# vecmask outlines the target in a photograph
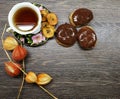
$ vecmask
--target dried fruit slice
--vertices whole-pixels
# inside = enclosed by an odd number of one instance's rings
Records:
[[[43,35],[47,38],[52,38],[54,35],[55,30],[53,26],[48,25],[48,26],[42,29],[43,33]]]
[[[48,12],[49,14],[48,10],[41,10],[42,20],[42,21],[46,21],[47,17],[46,19]]]
[[[58,19],[56,14],[54,13],[48,13],[47,16],[48,23],[51,25],[56,25],[58,23]]]
[[[50,24],[48,22],[42,22],[42,28],[46,27]]]

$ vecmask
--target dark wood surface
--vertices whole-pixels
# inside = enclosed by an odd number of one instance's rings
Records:
[[[59,25],[66,22],[69,22],[68,17],[71,12],[75,9],[82,7],[88,8],[92,10],[94,15],[94,19],[88,24],[93,27],[97,35],[98,39],[96,46],[93,50],[85,51],[80,48],[77,43],[74,46],[67,48],[61,46],[56,43],[55,39],[50,40],[48,43],[43,46],[32,48],[34,47],[27,47],[29,54],[25,62],[26,64],[26,71],[33,71],[37,73],[44,72],[48,73],[53,77],[53,81],[45,87],[60,99],[120,99],[120,0],[26,0],[27,1],[39,3],[44,5],[50,10],[54,12],[58,15],[59,21]],[[0,44],[0,99],[16,99],[17,93],[23,77],[14,78],[10,77],[5,73],[4,68],[4,62],[8,60],[2,48],[1,41]],[[33,84],[29,84],[25,83],[20,99],[52,99],[37,86]],[[19,2],[23,2],[24,0],[0,0],[0,35],[1,35],[4,25],[7,21],[7,17],[8,13],[13,5]],[[12,35],[10,34],[4,34],[7,35]]]

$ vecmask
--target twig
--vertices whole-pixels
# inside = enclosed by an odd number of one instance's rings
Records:
[[[17,68],[18,68],[24,73],[23,75],[23,77],[22,81],[18,94],[17,99],[19,99],[21,93],[24,83],[24,77],[25,75],[24,74],[26,74],[24,71],[25,71],[25,64],[23,59],[23,64],[22,62],[23,66],[23,70],[20,68],[14,63],[6,50],[3,48],[3,49],[5,52],[9,60],[14,64],[16,65],[14,66],[17,66]],[[4,34],[7,26],[7,24],[5,24],[1,37],[2,42],[2,46],[4,41],[3,40],[3,38]]]
[[[15,65],[17,64],[13,62],[8,53],[5,49],[3,49],[5,52],[10,61],[20,70],[25,74],[23,75],[27,75],[27,73],[21,68],[17,65]]]
[[[17,99],[21,98],[20,97],[20,95],[22,91],[24,84],[24,80],[25,82],[24,77],[25,79],[25,74],[23,73],[21,85],[18,92]],[[23,71],[25,71],[25,60],[22,61]],[[22,43],[19,44],[22,46]]]
[[[23,70],[13,62],[7,51],[2,47],[6,54],[9,60],[19,69],[26,75],[27,75],[27,72],[26,74],[24,70]],[[3,38],[7,25],[6,23],[5,25],[1,36],[2,44],[3,46]]]
[[[20,95],[22,91],[24,85],[24,81],[25,75],[23,74],[21,85],[18,93],[17,98],[18,99],[20,98]],[[23,65],[23,69],[25,72],[25,64],[24,59],[22,63]]]
[[[5,24],[1,37],[2,43],[3,46],[3,41],[4,43],[3,38],[4,34],[7,26],[7,24]],[[6,54],[9,60],[12,61],[12,60],[5,49],[2,47]]]
[[[13,61],[12,60],[7,51],[3,48],[3,49],[5,52],[9,60],[9,61]]]
[[[5,52],[8,58],[17,68],[23,72],[24,76],[28,75],[27,74],[27,73],[13,62],[9,55],[7,51],[3,48],[3,49]],[[53,95],[53,94],[43,87],[44,86],[39,85],[39,87],[52,97],[54,98],[52,99],[59,99]],[[1,37],[2,43],[3,46],[3,38],[6,28],[7,24],[6,23]],[[19,91],[17,99],[19,99],[20,94],[22,89],[22,87],[21,87]],[[24,81],[23,79],[22,85],[20,86],[23,86]],[[24,65],[24,60],[23,62],[23,67]],[[24,78],[24,77],[23,76],[23,78]]]
[[[59,99],[53,95],[53,94],[43,87],[44,86],[39,85],[40,88],[42,89],[52,97],[54,98],[52,99]],[[14,66],[15,64],[17,68],[21,70],[24,74],[24,75],[28,75],[27,74],[24,70],[19,67],[13,62]],[[36,82],[36,84],[37,84],[37,83]]]
[[[1,36],[2,43],[3,45],[3,38],[7,25],[6,23],[5,25]]]
[[[21,68],[13,62],[12,62],[18,69],[22,71],[24,75],[27,75],[27,73]]]
[[[56,97],[46,89],[42,86],[40,84],[39,87],[47,93],[52,97],[54,98],[52,99],[59,99]]]

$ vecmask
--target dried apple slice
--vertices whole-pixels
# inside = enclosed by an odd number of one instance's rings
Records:
[[[47,16],[48,23],[51,25],[56,25],[58,23],[58,19],[56,14],[54,13],[48,13]]]

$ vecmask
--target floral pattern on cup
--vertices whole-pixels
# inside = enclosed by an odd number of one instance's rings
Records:
[[[32,35],[33,44],[38,44],[43,41],[45,41],[45,37],[43,36],[41,32],[37,34],[33,36]]]

